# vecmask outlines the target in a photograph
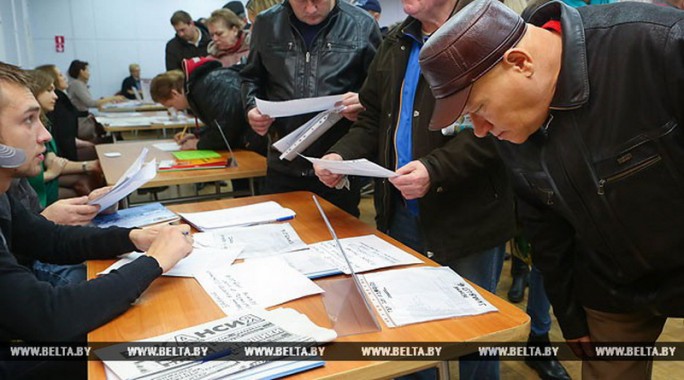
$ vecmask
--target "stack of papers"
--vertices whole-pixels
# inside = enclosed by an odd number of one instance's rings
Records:
[[[110,207],[152,179],[156,176],[156,158],[146,163],[144,161],[148,153],[148,149],[144,148],[139,156],[121,177],[110,191],[98,198],[89,201],[88,205],[99,205],[102,212]]]
[[[309,279],[291,267],[284,261],[276,257],[272,257],[208,271],[195,277],[200,284],[221,309],[228,315],[254,308],[265,308],[310,295],[322,293],[322,289]]]
[[[169,171],[178,170],[211,169],[226,167],[226,158],[223,157],[218,153],[212,150],[190,150],[186,151],[176,151],[171,154],[175,157],[175,160],[161,160],[159,166],[159,170]]]
[[[235,246],[242,246],[243,248],[239,258],[249,258],[270,256],[308,248],[307,246],[301,239],[292,226],[288,223],[280,224],[267,224],[245,227],[238,227],[214,230],[207,232],[197,233],[193,235],[195,247],[207,247],[223,249],[227,249]]]
[[[191,349],[198,348],[206,358],[222,358],[218,360],[204,360],[200,357],[184,358],[170,358],[166,360],[136,360],[129,355],[128,348],[136,346],[136,342],[113,345],[96,351],[96,355],[104,361],[108,379],[172,379],[197,380],[233,378],[247,379],[252,378],[277,378],[323,365],[323,361],[244,361],[230,360],[231,350],[239,351],[243,342],[282,342],[291,344],[296,343],[306,347],[334,340],[336,335],[335,331],[317,326],[305,315],[291,309],[278,309],[271,311],[253,311],[231,317],[227,317],[137,342],[138,346],[142,346],[146,342],[150,342],[146,347],[163,342],[168,342],[163,346],[168,348],[183,347]]]
[[[153,147],[162,151],[171,152],[173,152],[180,151],[182,147],[175,142],[160,142],[162,143],[157,143],[153,144]]]
[[[163,274],[164,276],[183,277],[194,277],[211,269],[215,269],[224,267],[228,267],[233,263],[240,253],[242,247],[236,246],[229,249],[197,248],[193,250],[188,256],[181,260],[170,270]],[[138,252],[134,252],[120,256],[119,260],[97,275],[104,275],[125,265],[132,262],[145,254]]]
[[[359,275],[359,279],[364,290],[388,327],[394,327],[428,321],[464,316],[477,315],[497,310],[460,276],[448,267],[416,267]]]
[[[201,231],[209,230],[219,228],[242,226],[283,221],[293,219],[296,214],[293,210],[282,207],[276,202],[270,201],[250,205],[211,211],[191,213],[180,213],[179,215],[189,223]]]
[[[179,220],[180,217],[161,204],[157,202],[120,210],[115,213],[106,215],[102,214],[92,220],[93,225],[101,228],[105,228],[113,226],[128,228],[142,227],[155,224],[164,223],[168,223]]]

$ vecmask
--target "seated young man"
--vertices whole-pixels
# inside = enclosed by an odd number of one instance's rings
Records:
[[[44,158],[45,143],[52,138],[39,119],[40,105],[28,89],[25,76],[17,67],[0,62],[0,154],[0,310],[0,340],[49,341],[72,341],[80,339],[88,332],[109,321],[127,310],[151,282],[191,252],[192,242],[188,226],[169,226],[157,229],[93,228],[57,225],[26,210],[19,201],[5,194],[14,178],[33,176],[39,171],[41,162]],[[57,264],[73,264],[89,259],[111,258],[133,250],[146,251],[147,255],[107,275],[78,285],[54,287],[49,283],[38,280],[28,268],[18,264],[14,254]],[[7,374],[7,378],[22,378],[39,367],[41,363],[23,363],[3,361],[0,365],[0,375]]]

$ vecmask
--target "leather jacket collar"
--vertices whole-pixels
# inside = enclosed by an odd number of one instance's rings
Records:
[[[562,110],[579,108],[589,100],[589,88],[585,38],[582,20],[578,11],[560,2],[551,2],[538,8],[530,17],[529,23],[540,26],[552,19],[561,20],[562,36],[562,62],[555,93],[549,108]]]

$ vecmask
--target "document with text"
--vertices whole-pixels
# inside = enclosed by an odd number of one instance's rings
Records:
[[[300,343],[304,346],[311,346],[334,340],[337,334],[332,330],[317,326],[307,316],[292,309],[281,308],[270,311],[253,311],[224,318],[136,342],[119,344],[100,349],[95,352],[98,357],[103,360],[109,375],[108,379],[190,380],[223,379],[231,375],[237,378],[262,378],[266,374],[273,378],[319,366],[323,362],[291,361],[284,360],[275,362],[236,360],[231,360],[231,355],[238,353],[247,342],[273,342]],[[157,352],[187,352],[185,356],[161,356],[156,360],[152,360]]]
[[[146,163],[142,163],[148,151],[145,148],[141,154],[116,184],[112,187],[110,191],[95,199],[89,201],[88,205],[100,205],[100,211],[103,211],[115,204],[151,180],[156,176],[156,158]]]
[[[498,310],[491,304],[460,276],[448,267],[417,267],[415,268],[398,269],[359,275],[359,279],[364,290],[388,327],[394,327],[435,320],[464,316],[477,315]]]
[[[240,227],[212,230],[208,232],[197,233],[193,235],[195,247],[229,248],[236,245],[244,247],[239,258],[249,258],[270,256],[297,250],[306,249],[307,245],[303,242],[292,226],[288,223],[279,223],[277,224],[266,224],[244,227]]]
[[[219,307],[228,315],[254,308],[265,308],[310,295],[322,293],[324,291],[308,278],[294,269],[281,259],[276,257],[271,257],[208,271],[195,277],[199,283]]]
[[[256,106],[261,114],[270,116],[272,118],[285,117],[328,110],[334,108],[336,104],[342,101],[343,95],[331,95],[321,97],[307,98],[284,101],[269,101],[256,98]]]

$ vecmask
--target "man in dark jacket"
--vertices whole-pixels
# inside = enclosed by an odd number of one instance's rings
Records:
[[[419,2],[404,0],[404,11],[410,15],[401,25],[393,29],[385,39],[369,70],[368,78],[359,94],[361,102],[365,109],[348,133],[332,147],[326,159],[348,159],[367,158],[398,172],[400,176],[390,180],[377,180],[375,188],[376,219],[378,228],[441,264],[449,266],[466,278],[492,292],[496,289],[505,250],[505,242],[512,237],[515,229],[513,197],[503,165],[492,141],[478,139],[468,130],[449,136],[427,130],[434,101],[418,65],[418,55],[427,34],[432,33],[454,13],[461,9],[468,1],[440,0],[428,6]],[[462,378],[498,378],[498,362],[462,361],[460,366]],[[321,180],[329,186],[335,186],[341,178],[324,170],[317,170]]]
[[[124,312],[159,275],[168,270],[192,250],[192,242],[188,226],[177,226],[154,230],[114,228],[106,229],[64,226],[59,226],[26,210],[18,201],[5,195],[14,177],[32,176],[39,172],[46,143],[51,137],[40,121],[40,106],[27,87],[26,79],[18,68],[0,62],[0,186],[0,310],[0,340],[7,341],[19,339],[27,341],[71,341],[84,338],[85,334]],[[147,255],[107,275],[80,285],[54,287],[48,283],[40,281],[26,268],[17,263],[14,254],[59,264],[73,264],[89,259],[113,258],[117,255],[133,250],[147,251]],[[0,378],[21,378],[37,368],[25,363],[0,362]]]
[[[312,5],[309,1],[285,1],[257,15],[252,32],[251,48],[246,67],[241,72],[243,101],[250,126],[261,135],[269,134],[272,143],[285,136],[312,118],[313,114],[284,118],[276,120],[260,113],[255,104],[255,98],[277,101],[341,94],[346,94],[343,104],[346,108],[342,113],[347,119],[354,120],[361,109],[356,92],[360,89],[381,39],[380,31],[374,20],[364,11],[343,0],[321,0]],[[355,216],[359,215],[358,207],[360,183],[354,180],[350,189],[330,189],[322,185],[316,178],[310,163],[299,156],[292,161],[279,160],[279,152],[269,148],[267,175],[265,181],[265,190],[268,194],[299,190],[307,190],[318,194]],[[347,131],[350,124],[349,120],[341,120],[302,153],[308,156],[319,157]]]
[[[183,59],[197,57],[203,57],[208,55],[207,47],[211,39],[205,26],[200,23],[195,23],[187,12],[179,10],[172,15],[170,21],[177,35],[166,43],[166,57],[165,59],[167,71],[181,69],[181,63]]]
[[[534,262],[543,272],[547,292],[565,337],[583,358],[591,353],[592,342],[640,342],[650,346],[659,336],[667,317],[684,317],[684,169],[684,138],[680,126],[684,119],[684,12],[641,3],[624,3],[574,9],[556,1],[542,6],[530,16],[530,25],[506,8],[490,0],[485,0],[463,10],[434,35],[421,53],[421,65],[437,99],[431,127],[439,128],[462,114],[470,113],[478,137],[490,133],[499,139],[503,158],[513,171],[525,231],[535,249]],[[651,366],[649,361],[616,361],[620,357],[602,358],[612,360],[584,361],[583,378],[649,378]]]

